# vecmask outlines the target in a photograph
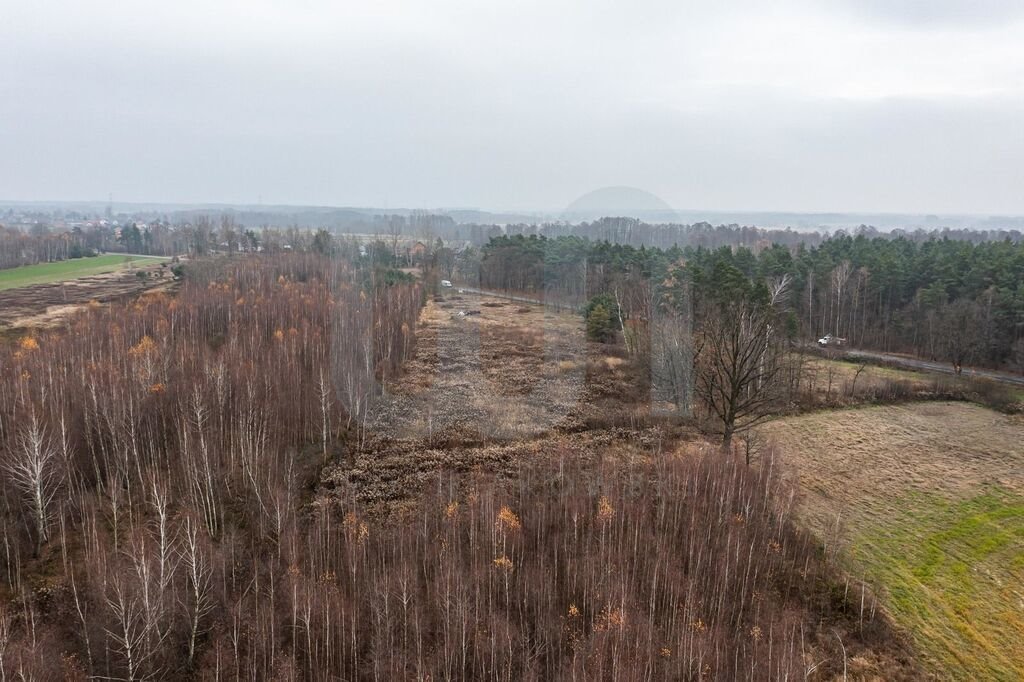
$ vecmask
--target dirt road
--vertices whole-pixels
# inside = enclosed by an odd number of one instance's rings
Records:
[[[510,301],[538,305],[553,307],[562,310],[568,310],[577,311],[578,307],[566,304],[550,301],[545,301],[540,299],[504,293],[489,291],[471,287],[462,286],[455,289],[463,293],[495,297]]]
[[[841,355],[853,360],[862,359],[881,361],[909,368],[946,374],[954,375],[955,371],[950,365],[898,355],[871,351],[853,349],[841,351]],[[1020,386],[1024,386],[1024,376],[993,370],[963,368],[960,376],[982,378]]]

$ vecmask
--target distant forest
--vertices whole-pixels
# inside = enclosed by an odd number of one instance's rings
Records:
[[[738,275],[760,281],[783,278],[791,332],[805,339],[833,333],[856,346],[890,352],[909,352],[928,359],[1020,369],[1024,366],[1024,239],[1020,230],[953,230],[880,232],[868,226],[829,234],[728,225],[654,225],[631,219],[611,218],[577,224],[509,225],[458,224],[443,216],[383,216],[376,226],[377,241],[364,242],[364,253],[398,266],[398,239],[419,238],[444,275],[498,289],[539,292],[581,305],[594,296],[612,293],[630,283],[630,294],[650,305],[660,284],[680,270],[696,298],[721,289],[723,278]],[[296,228],[245,229],[225,214],[218,224],[202,215],[193,223],[172,225],[156,221],[143,226],[100,226],[57,231],[38,225],[29,231],[0,227],[0,268],[86,256],[102,250],[161,255],[251,251],[358,249],[347,236]]]
[[[254,250],[261,245],[271,252],[287,246],[302,249],[319,229],[340,240],[350,235],[375,236],[385,242],[400,238],[418,240],[431,245],[439,238],[448,246],[484,246],[492,239],[504,236],[573,237],[639,247],[670,249],[674,247],[701,247],[709,249],[742,246],[759,251],[771,245],[817,247],[830,240],[854,236],[922,242],[941,239],[974,243],[1011,241],[1018,244],[1024,237],[1019,229],[972,230],[950,228],[882,231],[863,224],[851,230],[830,232],[764,228],[734,224],[716,226],[703,221],[691,224],[653,224],[630,218],[604,218],[591,222],[571,223],[512,224],[458,223],[449,216],[426,214],[368,216],[358,224],[340,227],[327,224],[311,229],[299,223],[292,225],[271,224],[253,225],[227,212],[217,215],[197,214],[173,221],[165,217],[141,219],[121,217],[120,224],[78,221],[86,225],[67,228],[36,215],[31,225],[0,222],[0,268],[75,258],[97,251],[119,251],[155,255],[203,254],[221,250]]]
[[[852,345],[889,352],[910,352],[928,359],[1024,369],[1024,243],[1007,236],[998,241],[969,241],[934,235],[920,240],[911,235],[836,234],[815,245],[763,243],[754,248],[730,244],[657,249],[590,240],[577,236],[504,236],[493,239],[473,257],[463,256],[464,277],[477,275],[483,287],[541,293],[580,305],[598,296],[614,295],[635,314],[638,308],[657,304],[659,288],[682,281],[690,288],[691,299],[696,301],[728,288],[729,282],[744,278],[754,281],[784,283],[787,324],[793,337],[816,338],[827,333],[846,338]]]

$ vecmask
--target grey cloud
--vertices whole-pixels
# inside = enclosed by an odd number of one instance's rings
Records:
[[[940,3],[927,19],[876,6],[869,21],[851,18],[848,3],[827,9],[798,1],[771,6],[750,2],[719,9],[696,3],[539,2],[485,4],[447,0],[428,5],[394,0],[356,7],[318,2],[295,6],[266,0],[221,7],[185,0],[175,6],[153,4],[153,15],[126,15],[112,2],[65,6],[65,12],[24,4],[0,28],[0,102],[0,199],[95,199],[111,193],[125,201],[225,201],[408,206],[473,205],[497,209],[557,209],[597,186],[628,185],[650,190],[678,208],[1024,212],[1020,168],[1024,168],[1024,42],[1011,25],[936,26],[934,17],[954,6]],[[992,2],[978,13],[994,18],[1003,6]]]
[[[1011,21],[1017,21],[1024,17],[1024,5],[1018,0],[858,0],[847,3],[843,3],[853,11],[874,19],[896,23],[904,27],[924,29],[936,26],[977,26],[996,25]]]

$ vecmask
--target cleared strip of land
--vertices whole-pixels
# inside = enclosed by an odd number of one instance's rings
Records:
[[[70,280],[112,272],[128,267],[149,265],[169,259],[157,257],[115,254],[85,258],[0,270],[0,290],[11,289]]]
[[[832,545],[837,530],[849,552],[851,573],[877,587],[896,621],[908,629],[924,657],[938,675],[958,679],[1024,680],[1024,419],[966,403],[919,403],[817,413],[778,420],[765,427],[799,477],[807,523]]]

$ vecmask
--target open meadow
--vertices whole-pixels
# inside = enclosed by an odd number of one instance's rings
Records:
[[[418,350],[404,369],[401,379],[394,382],[375,421],[376,429],[398,437],[409,435],[445,437],[468,436],[475,439],[526,437],[548,430],[563,418],[581,402],[586,349],[582,321],[577,314],[550,311],[541,306],[528,306],[470,294],[449,294],[427,302],[418,321]]]
[[[897,623],[909,630],[927,665],[944,678],[1016,680],[1024,674],[1024,420],[968,403],[931,402],[823,412],[777,420],[764,427],[787,463],[796,468],[803,497],[803,520],[834,550],[847,552],[849,572],[877,588]]]
[[[0,291],[5,290],[70,280],[113,272],[129,267],[143,266],[169,260],[165,258],[116,254],[110,254],[88,258],[82,258],[0,270]]]

